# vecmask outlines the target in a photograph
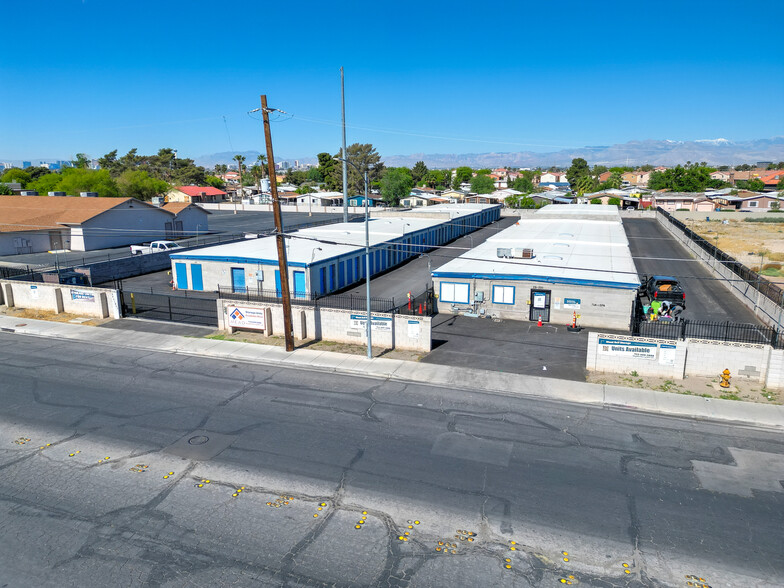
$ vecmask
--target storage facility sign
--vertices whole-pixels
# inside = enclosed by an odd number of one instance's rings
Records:
[[[39,298],[39,294],[40,292],[38,286],[34,285],[30,285],[30,294],[33,299],[37,299]]]
[[[598,342],[598,351],[600,354],[631,357],[640,359],[655,360],[656,358],[658,345],[654,343],[650,343],[634,341],[627,339],[620,339],[599,337]]]
[[[542,309],[546,307],[546,295],[543,293],[535,293],[533,297],[533,307],[538,309]]]
[[[414,320],[407,320],[407,334],[410,339],[418,339],[420,334],[420,321]]]
[[[228,319],[228,325],[232,327],[241,328],[261,330],[265,330],[265,309],[257,308],[252,308],[233,306],[227,307]]]
[[[659,363],[663,365],[675,365],[675,362],[677,347],[676,345],[668,344],[660,344]]]
[[[581,309],[581,299],[571,298],[564,298],[563,304],[564,308],[573,309]]]
[[[70,289],[72,301],[85,302],[95,302],[95,296],[94,292],[89,291]]]
[[[392,318],[372,316],[371,319],[371,330],[381,332],[392,332]],[[366,330],[367,315],[358,315],[352,314],[350,317],[350,328],[354,330]]]

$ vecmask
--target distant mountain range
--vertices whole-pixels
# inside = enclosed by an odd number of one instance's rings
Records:
[[[453,168],[459,166],[469,166],[475,168],[489,168],[505,166],[518,167],[534,167],[569,166],[573,158],[585,158],[590,165],[639,165],[646,164],[671,166],[692,162],[706,162],[711,165],[736,165],[761,161],[784,162],[784,136],[765,139],[734,142],[723,138],[686,141],[656,140],[633,141],[609,146],[593,146],[542,153],[528,151],[524,152],[503,152],[448,154],[430,154],[420,153],[390,156],[382,154],[382,158],[387,166],[403,166],[410,167],[422,159],[429,168]],[[196,164],[210,168],[219,163],[233,164],[233,156],[237,153],[223,152],[195,157]],[[296,159],[301,163],[317,163],[315,156],[296,158],[275,157],[278,162],[287,161],[292,167]],[[254,163],[259,151],[241,152],[248,164]]]

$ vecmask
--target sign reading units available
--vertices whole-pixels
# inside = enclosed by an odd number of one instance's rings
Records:
[[[639,342],[626,339],[615,339],[598,337],[598,352],[602,354],[639,358],[640,359],[655,360],[658,345],[654,343]]]
[[[571,298],[564,298],[563,305],[565,309],[581,309],[581,299]]]
[[[252,308],[233,306],[227,307],[228,317],[228,325],[232,327],[241,328],[263,330],[265,329],[265,309],[257,308]]]
[[[72,300],[80,302],[95,302],[95,296],[94,292],[88,291],[71,289],[70,291]]]
[[[392,318],[372,316],[371,319],[371,331],[386,332],[392,332]],[[366,329],[367,317],[366,315],[355,315],[353,313],[350,317],[350,328],[354,330],[362,330]]]

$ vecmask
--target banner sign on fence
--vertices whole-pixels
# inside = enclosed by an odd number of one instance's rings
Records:
[[[598,350],[600,354],[630,357],[641,359],[655,360],[658,344],[633,341],[628,339],[614,339],[599,337],[598,342]]]
[[[392,318],[371,316],[371,330],[381,332],[392,332]],[[366,330],[367,315],[358,315],[352,314],[350,317],[350,328],[354,330]]]
[[[95,296],[94,292],[88,291],[71,289],[70,291],[72,300],[80,302],[95,302]]]
[[[265,309],[231,306],[227,306],[228,320],[228,325],[232,327],[241,328],[261,330],[265,330]]]

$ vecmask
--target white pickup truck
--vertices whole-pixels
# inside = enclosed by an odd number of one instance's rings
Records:
[[[130,247],[132,255],[138,255],[183,249],[180,245],[172,241],[154,241],[148,245],[131,245]]]

